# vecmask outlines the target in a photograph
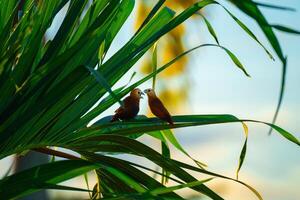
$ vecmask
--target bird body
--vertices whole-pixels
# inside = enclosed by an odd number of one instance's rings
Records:
[[[168,122],[170,125],[174,125],[173,121],[170,114],[161,101],[156,95],[153,89],[148,89],[143,91],[148,95],[148,104],[152,113],[157,117],[164,121]]]
[[[124,99],[123,102],[123,106],[119,107],[115,112],[115,114],[112,118],[111,122],[113,122],[119,120],[126,120],[133,119],[138,114],[139,110],[139,105],[140,99],[141,99],[143,94],[140,89],[136,88],[137,89],[132,90],[129,96]]]

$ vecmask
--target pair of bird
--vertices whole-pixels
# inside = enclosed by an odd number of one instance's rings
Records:
[[[112,118],[111,122],[117,121],[120,120],[126,120],[133,119],[138,114],[139,110],[139,104],[140,100],[144,94],[140,89],[136,88],[131,91],[130,95],[123,100],[123,106],[119,107],[115,112],[115,114]],[[156,95],[153,89],[147,89],[143,91],[147,94],[148,98],[148,104],[152,113],[157,117],[164,121],[168,122],[171,126],[172,125],[174,124],[172,120],[171,116],[161,101]]]

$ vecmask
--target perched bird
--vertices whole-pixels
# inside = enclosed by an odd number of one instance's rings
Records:
[[[148,98],[148,104],[152,113],[156,116],[162,120],[166,121],[167,122],[171,125],[175,125],[174,124],[172,120],[171,116],[168,111],[165,107],[161,101],[156,95],[153,89],[147,89],[143,91],[147,94]]]
[[[131,91],[130,95],[123,100],[123,106],[119,107],[115,112],[115,115],[112,117],[111,122],[113,122],[119,120],[126,120],[134,118],[138,113],[139,111],[139,104],[140,100],[144,94],[140,89],[136,88]]]

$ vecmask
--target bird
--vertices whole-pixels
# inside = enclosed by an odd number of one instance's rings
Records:
[[[111,121],[112,122],[120,120],[127,120],[132,119],[137,116],[137,115],[139,111],[139,106],[140,100],[144,94],[139,88],[136,88],[131,91],[130,95],[126,97],[123,101],[123,106],[119,107],[116,111],[115,109],[115,113],[112,118]]]
[[[146,93],[148,97],[148,104],[152,113],[157,117],[164,121],[168,122],[170,125],[174,125],[173,121],[170,114],[163,104],[161,100],[157,97],[154,90],[152,89],[147,89],[143,92]]]

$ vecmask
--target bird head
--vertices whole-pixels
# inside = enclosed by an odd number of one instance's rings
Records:
[[[144,89],[144,93],[145,93],[149,96],[147,97],[151,96],[149,97],[155,97],[156,96],[154,90],[150,88],[145,90]]]
[[[141,96],[145,94],[138,88],[136,88],[131,91],[130,96],[134,97],[135,98],[139,99],[144,98]]]

